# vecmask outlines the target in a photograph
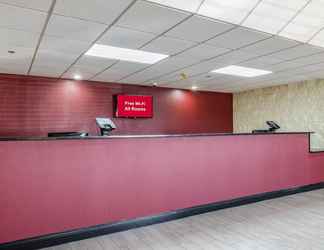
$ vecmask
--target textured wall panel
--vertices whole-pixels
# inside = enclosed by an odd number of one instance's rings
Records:
[[[324,148],[324,80],[313,80],[299,83],[279,86],[248,91],[234,94],[233,106],[234,112],[234,132],[249,132],[254,129],[266,127],[265,120],[273,120],[278,122],[281,126],[283,131],[313,131],[317,133],[312,136],[312,147],[315,149],[320,148]]]

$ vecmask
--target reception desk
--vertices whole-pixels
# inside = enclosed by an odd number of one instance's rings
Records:
[[[107,138],[97,137],[60,139],[56,138],[0,138],[1,171],[0,178],[0,218],[1,224],[0,237],[0,246],[9,242],[63,232],[161,214],[218,202],[229,201],[237,198],[300,187],[324,182],[324,153],[313,154],[309,150],[309,133],[300,133],[253,134],[216,134],[141,136],[114,136]]]

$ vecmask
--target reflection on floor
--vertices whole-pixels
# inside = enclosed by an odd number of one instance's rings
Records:
[[[324,190],[319,190],[281,198],[204,214],[183,219],[150,226],[67,244],[45,249],[52,250],[130,250],[134,249],[153,250],[160,250],[164,249],[173,250],[198,250],[202,249],[219,250],[261,250],[285,250],[289,249],[296,250],[324,250]]]

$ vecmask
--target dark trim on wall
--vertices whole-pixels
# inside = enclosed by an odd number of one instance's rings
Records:
[[[152,216],[140,218],[108,224],[99,225],[86,228],[79,229],[37,237],[1,244],[0,245],[0,250],[21,250],[19,249],[28,250],[33,250],[58,245],[70,242],[113,233],[150,225],[169,221],[183,218],[200,214],[228,208],[240,206],[262,201],[310,191],[324,188],[324,182],[303,186],[275,191],[237,198],[235,199],[208,204],[187,208],[181,209]]]

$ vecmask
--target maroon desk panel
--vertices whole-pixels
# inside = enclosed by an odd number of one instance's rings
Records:
[[[324,154],[309,154],[308,149],[308,134],[283,134],[281,135],[180,137],[168,138],[144,138],[43,141],[0,141],[1,172],[0,177],[0,218],[1,224],[0,243],[74,229],[139,217],[157,214],[162,212],[230,199],[238,197],[316,183],[324,180]]]

